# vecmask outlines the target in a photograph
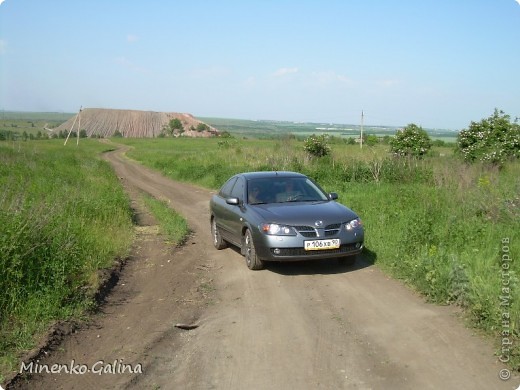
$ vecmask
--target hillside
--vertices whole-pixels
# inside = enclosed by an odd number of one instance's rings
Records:
[[[195,118],[191,114],[168,112],[141,111],[137,110],[104,109],[97,108],[86,108],[81,111],[79,118],[76,115],[52,130],[53,134],[62,131],[68,133],[73,126],[73,131],[85,130],[88,137],[96,136],[105,137],[113,136],[117,131],[127,138],[158,137],[171,120],[176,118],[180,120],[182,124],[185,136],[198,137],[209,137],[218,133],[217,129],[208,125],[209,130],[201,131],[196,130],[198,125],[203,122]]]

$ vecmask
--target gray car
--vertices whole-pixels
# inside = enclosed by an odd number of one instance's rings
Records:
[[[228,180],[210,201],[210,219],[213,242],[216,249],[224,249],[229,244],[239,247],[246,260],[247,266],[253,270],[263,269],[265,261],[281,261],[336,258],[342,263],[353,264],[356,257],[363,249],[364,231],[360,218],[351,210],[335,201],[339,196],[335,193],[325,193],[322,188],[305,175],[293,172],[249,172],[235,175]]]

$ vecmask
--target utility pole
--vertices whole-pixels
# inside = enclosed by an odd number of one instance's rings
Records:
[[[364,113],[362,109],[361,116],[361,120],[360,137],[360,147],[362,150],[363,144],[363,131]]]
[[[66,145],[69,138],[73,129],[77,119],[80,118],[80,114],[82,110],[82,107],[80,107],[80,109],[78,113],[75,118],[71,127],[64,143],[64,147]],[[78,133],[77,144],[79,144],[79,130],[78,128]]]
[[[77,147],[79,144],[80,135],[81,127],[80,125],[81,121],[81,117],[80,115],[82,110],[82,106],[80,106],[80,109],[78,115],[78,124],[77,141]]]

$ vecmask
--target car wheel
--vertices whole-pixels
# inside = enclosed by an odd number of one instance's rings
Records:
[[[337,259],[338,263],[343,266],[353,266],[355,263],[357,259],[357,255],[352,255],[354,256],[341,257]]]
[[[264,262],[257,257],[255,248],[251,233],[249,229],[245,231],[244,240],[244,252],[247,265],[249,269],[254,270],[259,270],[264,268]]]
[[[215,218],[212,218],[211,223],[211,231],[213,239],[213,243],[216,249],[220,250],[226,248],[227,244],[225,240],[224,241],[217,226]]]

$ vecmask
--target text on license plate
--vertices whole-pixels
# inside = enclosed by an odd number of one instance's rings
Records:
[[[304,249],[307,250],[319,250],[336,249],[340,247],[340,239],[324,239],[322,240],[309,240],[304,242]]]

